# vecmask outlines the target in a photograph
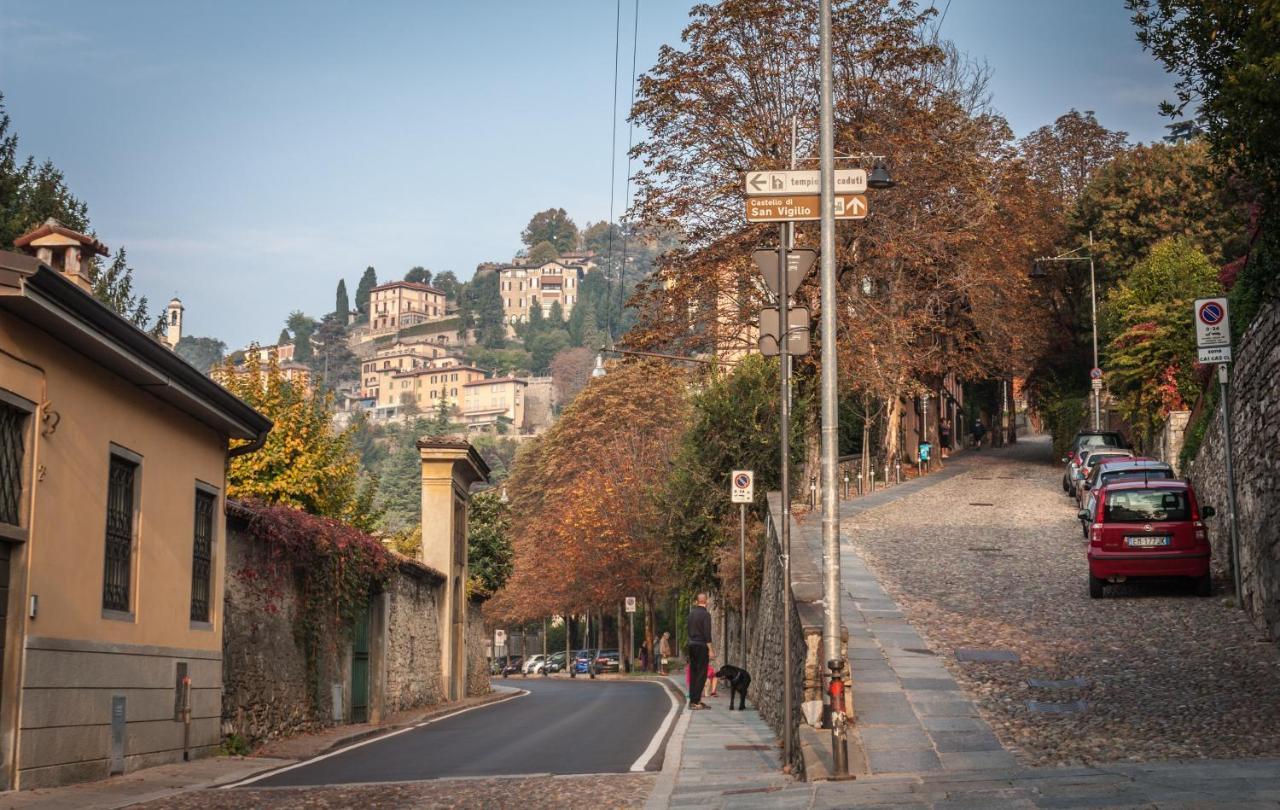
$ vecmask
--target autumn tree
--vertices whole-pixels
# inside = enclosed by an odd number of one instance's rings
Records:
[[[522,242],[531,249],[543,242],[549,243],[557,255],[577,248],[580,236],[576,226],[563,208],[552,208],[534,214],[521,235]]]
[[[595,353],[585,347],[576,347],[561,350],[555,355],[550,364],[550,372],[555,390],[557,401],[563,405],[570,403],[587,384],[594,366]]]
[[[331,427],[333,404],[330,394],[285,380],[274,358],[265,367],[259,362],[257,352],[250,351],[242,368],[225,361],[215,376],[230,391],[272,420],[273,426],[262,449],[230,459],[227,493],[230,497],[254,499],[269,503],[290,505],[318,515],[338,519],[368,531],[373,530],[377,514],[372,507],[373,483],[360,480],[358,455],[352,448],[348,433],[335,433]]]
[[[559,253],[551,241],[545,240],[538,243],[531,248],[525,257],[528,263],[538,265],[557,260],[560,258]]]
[[[1051,193],[1065,210],[1074,204],[1097,171],[1127,147],[1127,132],[1108,130],[1098,122],[1093,111],[1079,112],[1073,108],[1050,125],[1042,126],[1023,138],[1020,144],[1030,178]]]

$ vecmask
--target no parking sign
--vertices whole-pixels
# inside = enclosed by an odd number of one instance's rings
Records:
[[[754,498],[753,472],[748,470],[740,470],[732,472],[731,485],[731,503],[752,503]]]

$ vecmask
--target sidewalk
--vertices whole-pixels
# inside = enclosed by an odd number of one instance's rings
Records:
[[[325,753],[352,743],[443,714],[502,699],[518,689],[495,684],[493,693],[426,709],[400,713],[379,724],[350,724],[269,742],[249,757],[219,756],[143,769],[105,780],[56,788],[8,792],[0,795],[0,810],[107,810],[171,798],[190,791],[218,787]]]

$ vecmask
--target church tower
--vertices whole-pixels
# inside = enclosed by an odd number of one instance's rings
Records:
[[[182,321],[184,308],[181,300],[175,297],[169,303],[167,308],[165,326],[165,343],[171,350],[176,347],[182,336]]]

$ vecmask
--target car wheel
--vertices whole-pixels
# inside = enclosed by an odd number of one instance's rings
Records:
[[[1105,580],[1091,575],[1089,577],[1089,594],[1091,598],[1096,599],[1102,598],[1104,595]]]
[[[1210,574],[1205,575],[1194,579],[1195,587],[1195,594],[1199,597],[1208,597],[1212,596],[1213,590],[1212,578]]]

